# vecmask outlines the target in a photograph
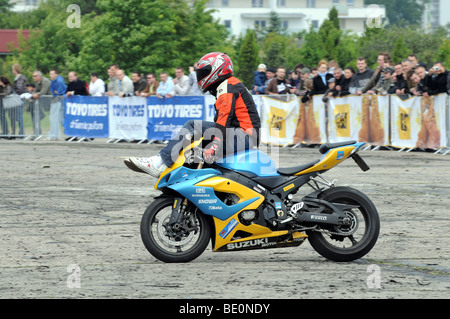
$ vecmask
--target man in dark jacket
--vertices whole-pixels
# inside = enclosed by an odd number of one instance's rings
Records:
[[[436,62],[433,67],[429,70],[428,84],[429,92],[428,90],[429,95],[435,95],[443,93],[447,93],[447,79],[449,75],[449,71],[446,71],[445,67],[444,66],[441,62]]]
[[[367,67],[367,63],[364,57],[360,57],[357,61],[357,67],[358,71],[352,78],[350,85],[350,93],[359,95],[363,93],[362,90],[372,77],[374,73],[375,72]]]
[[[88,93],[86,87],[86,82],[79,79],[77,73],[78,72],[72,71],[68,73],[68,78],[69,82],[67,88],[66,96],[68,97],[72,95],[88,95]]]

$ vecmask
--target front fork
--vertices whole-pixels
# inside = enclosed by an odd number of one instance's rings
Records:
[[[181,228],[187,231],[196,230],[194,216],[191,214],[186,215],[185,213],[188,207],[189,203],[187,198],[176,197],[174,200],[174,204],[172,208],[172,213],[168,225],[173,231],[179,231]],[[186,217],[191,219],[191,224],[190,222],[191,227],[186,228],[186,224],[185,221]],[[197,169],[202,169],[204,162],[202,161],[198,164]]]

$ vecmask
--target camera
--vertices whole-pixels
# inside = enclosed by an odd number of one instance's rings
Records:
[[[436,66],[437,67],[432,68],[436,71],[439,71],[440,69],[440,68]]]

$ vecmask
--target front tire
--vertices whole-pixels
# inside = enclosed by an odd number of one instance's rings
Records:
[[[169,221],[172,213],[172,209],[174,202],[174,198],[170,197],[162,197],[155,200],[146,210],[142,218],[140,228],[141,238],[147,250],[156,258],[164,262],[171,263],[179,263],[192,261],[203,253],[209,242],[211,233],[207,218],[202,213],[198,213],[194,206],[188,213],[192,218],[187,218],[185,226],[189,227],[190,231],[180,228],[175,229],[169,226]]]
[[[348,187],[334,187],[326,190],[318,196],[321,199],[333,203],[345,204],[359,206],[358,210],[354,208],[343,211],[352,221],[352,226],[342,227],[322,228],[322,232],[312,231],[308,231],[308,239],[311,245],[319,254],[328,259],[339,262],[349,262],[360,258],[367,254],[374,246],[378,238],[380,227],[379,217],[376,208],[370,199],[365,195],[359,191]]]

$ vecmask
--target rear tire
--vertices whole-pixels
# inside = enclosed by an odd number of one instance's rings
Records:
[[[369,198],[359,191],[348,187],[334,187],[326,190],[318,196],[320,199],[325,200],[331,203],[339,203],[359,206],[358,210],[354,209],[344,211],[356,224],[354,233],[347,235],[344,233],[350,229],[338,227],[334,229],[328,229],[331,231],[340,232],[340,235],[330,235],[324,232],[308,231],[308,239],[311,245],[319,254],[328,259],[338,262],[349,262],[360,258],[367,254],[374,246],[378,238],[380,227],[380,223],[378,213],[375,206]],[[361,232],[362,225],[364,228]]]
[[[141,238],[147,250],[156,258],[164,262],[171,263],[179,263],[192,261],[203,253],[209,242],[211,235],[210,226],[206,217],[201,213],[195,211],[191,212],[194,222],[188,221],[190,227],[194,228],[197,230],[186,231],[182,229],[173,230],[168,226],[174,202],[174,198],[170,197],[162,197],[155,200],[146,210],[142,218],[140,228]]]

